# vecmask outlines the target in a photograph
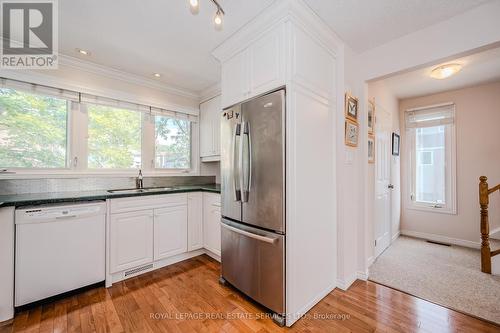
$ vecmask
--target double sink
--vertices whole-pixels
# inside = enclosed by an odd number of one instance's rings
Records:
[[[156,187],[154,188],[146,188],[136,189],[138,188],[130,189],[123,189],[109,190],[106,192],[113,193],[142,193],[155,192],[159,192],[172,190],[175,188],[173,187]]]

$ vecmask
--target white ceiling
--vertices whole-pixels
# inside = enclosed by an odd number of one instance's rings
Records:
[[[196,16],[191,14],[187,0],[99,0],[67,1],[59,1],[59,51],[64,54],[76,57],[127,72],[151,78],[153,73],[159,73],[163,76],[158,81],[171,85],[197,92],[217,83],[220,75],[220,68],[217,61],[211,55],[211,51],[219,44],[270,4],[274,0],[220,0],[219,2],[227,14],[224,19],[223,31],[216,31],[213,26],[213,18],[215,7],[210,0],[200,0],[200,12]],[[91,51],[91,57],[82,56],[75,52],[76,47]]]
[[[440,65],[439,64],[410,72],[397,75],[381,80],[386,88],[394,94],[398,99],[427,95],[465,87],[493,81],[500,80],[500,48],[496,48],[445,62],[446,63],[459,63],[463,65],[462,70],[456,74],[448,78],[440,80],[431,78],[430,75],[432,69]]]
[[[226,12],[223,31],[215,31],[212,21],[215,9],[210,0],[201,0],[200,13],[195,16],[190,13],[187,0],[100,0],[68,1],[59,1],[59,48],[61,53],[134,74],[150,78],[157,72],[163,74],[157,81],[176,87],[198,92],[218,83],[220,75],[220,67],[210,53],[214,48],[272,3],[275,0],[218,0]],[[356,51],[363,51],[463,12],[488,0],[305,0],[334,31],[350,46]],[[76,47],[92,52],[90,57],[82,56],[75,52]]]
[[[419,30],[467,11],[481,4],[488,2],[490,0],[306,0],[310,7],[356,52],[362,52],[388,42],[394,39]]]

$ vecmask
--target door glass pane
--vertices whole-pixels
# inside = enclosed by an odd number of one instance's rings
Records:
[[[415,189],[416,201],[421,202],[438,203],[445,204],[445,162],[446,158],[445,149],[445,126],[434,126],[436,127],[416,128],[416,170]]]
[[[187,120],[176,119],[163,116],[155,116],[155,168],[176,169],[190,169],[191,151],[191,122]]]
[[[114,168],[118,169],[137,168],[141,168],[141,119],[142,115],[140,112],[98,105],[87,104],[88,116],[88,168]]]
[[[67,101],[55,97],[33,94],[15,90],[0,88],[0,168],[65,168],[67,152]]]

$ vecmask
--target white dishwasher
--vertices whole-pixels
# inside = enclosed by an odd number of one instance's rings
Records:
[[[89,202],[78,204],[52,205],[25,207],[16,210],[15,217],[16,230],[15,273],[15,306],[20,306],[83,287],[91,285],[105,280],[105,221],[106,207],[104,202]]]

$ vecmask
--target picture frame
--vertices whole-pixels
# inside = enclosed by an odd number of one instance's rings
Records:
[[[369,100],[368,103],[367,122],[368,132],[369,134],[373,134],[374,133],[375,119],[375,101],[373,100]]]
[[[395,156],[399,156],[400,154],[400,135],[396,133],[392,133],[392,155]]]
[[[368,137],[368,163],[373,164],[371,163],[375,163],[375,137],[373,134],[369,134]]]
[[[345,97],[345,117],[350,120],[356,123],[357,123],[358,115],[358,108],[359,104],[358,102],[358,98],[357,98],[353,96],[346,92]]]
[[[359,128],[357,123],[349,119],[346,119],[345,124],[345,145],[352,147],[357,147],[358,145],[359,132]]]

